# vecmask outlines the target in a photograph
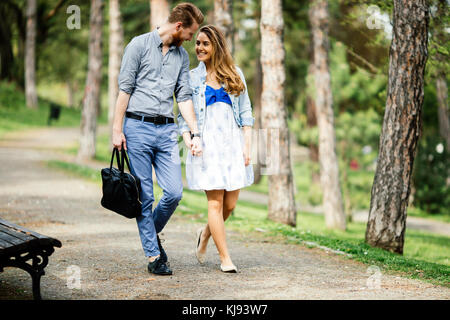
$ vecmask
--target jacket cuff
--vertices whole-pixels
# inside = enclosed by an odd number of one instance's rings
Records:
[[[241,125],[244,126],[253,126],[254,124],[255,119],[253,117],[250,117],[246,118],[241,118]]]

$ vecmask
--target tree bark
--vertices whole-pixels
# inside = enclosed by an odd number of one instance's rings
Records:
[[[13,75],[14,59],[12,43],[12,26],[9,19],[0,19],[0,68],[0,79],[4,79],[9,81],[13,79]],[[10,12],[5,4],[0,4],[0,16],[7,17]]]
[[[150,22],[151,30],[153,30],[157,27],[162,25],[167,19],[170,13],[170,9],[169,4],[167,0],[150,0]]]
[[[121,17],[119,0],[109,0],[109,55],[108,78],[108,121],[110,132],[112,129],[112,124],[114,115],[115,105],[119,90],[118,87],[118,77],[120,69],[124,38]],[[110,140],[112,136],[110,135]]]
[[[446,142],[446,149],[450,151],[450,123],[448,107],[448,89],[446,81],[445,75],[439,74],[436,80],[436,86],[438,105],[438,110],[439,130],[440,134]]]
[[[81,129],[80,146],[78,154],[78,160],[83,161],[91,159],[95,156],[96,143],[97,116],[100,103],[101,69],[102,65],[102,30],[103,18],[102,14],[103,6],[103,0],[91,0],[90,28],[89,37],[88,68],[81,122]]]
[[[36,50],[36,39],[37,17],[37,0],[27,0],[26,17],[26,30],[25,53],[25,87],[26,101],[27,107],[34,109],[38,108],[38,99],[36,85],[36,58],[35,54]]]
[[[234,47],[234,38],[233,17],[232,10],[233,4],[233,0],[214,0],[214,21],[215,25],[221,29],[224,33],[231,52],[233,53]]]
[[[328,3],[324,0],[311,0],[309,14],[313,37],[314,63],[314,71],[315,79],[314,84],[315,94],[316,114],[319,132],[319,149],[320,179],[323,192],[323,204],[326,224],[327,228],[345,230],[346,226],[345,216],[343,208],[342,195],[339,180],[339,170],[338,161],[336,153],[336,140],[334,124],[334,114],[332,100],[331,82],[329,68],[329,55],[328,57],[329,45],[328,34],[329,24]]]
[[[263,76],[263,87],[261,99],[262,108],[261,113],[263,128],[268,131],[268,140],[275,144],[277,154],[271,153],[270,160],[279,159],[274,171],[269,174],[269,184],[268,219],[294,226],[296,225],[296,210],[294,196],[294,185],[291,165],[290,144],[290,137],[287,122],[287,112],[284,99],[285,72],[284,67],[285,50],[283,44],[283,31],[284,25],[281,0],[261,0],[261,61]]]
[[[75,93],[74,84],[72,80],[71,79],[67,79],[66,81],[67,93],[67,103],[68,107],[72,108],[75,107]]]
[[[387,101],[380,141],[379,153],[374,181],[372,188],[369,216],[365,238],[369,245],[402,254],[403,250],[406,219],[406,211],[411,188],[410,181],[416,149],[420,133],[421,115],[424,97],[424,74],[427,57],[429,11],[426,0],[411,1],[407,0],[394,0],[393,22],[393,38],[391,44],[389,56],[390,60]]]
[[[261,63],[260,56],[257,56],[255,64],[256,64],[256,68],[253,83],[254,87],[253,109],[255,120],[253,128],[254,133],[254,138],[253,140],[256,145],[256,160],[256,164],[254,164],[254,183],[257,184],[261,181],[262,174],[261,176],[262,159],[265,159],[264,148],[264,142],[261,138],[258,133],[261,128],[261,103],[262,81],[262,76]]]
[[[317,127],[316,106],[314,97],[307,93],[306,102],[307,126],[310,130],[312,128]],[[311,162],[315,163],[319,163],[319,152],[317,143],[311,142],[309,144],[309,158]],[[310,55],[310,62],[308,68],[308,75],[315,75],[314,63],[314,59],[313,40],[311,36]],[[316,184],[320,184],[320,177],[319,173],[312,169],[311,173],[311,177],[312,183]]]

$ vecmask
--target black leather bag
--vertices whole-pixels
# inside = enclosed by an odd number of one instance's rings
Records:
[[[124,166],[126,162],[129,172],[130,168],[128,158],[126,152],[122,146],[121,155],[121,162],[119,159],[119,150],[116,148],[113,149],[110,166],[109,168],[104,168],[101,170],[103,195],[101,201],[101,205],[105,208],[113,211],[127,218],[135,218],[141,215],[141,210],[142,204],[140,200],[141,187],[139,178],[129,173],[124,172]],[[116,156],[118,168],[113,167],[114,156]]]

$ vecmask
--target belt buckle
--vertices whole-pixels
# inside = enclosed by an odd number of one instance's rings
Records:
[[[166,124],[166,122],[165,117],[159,116],[158,116],[154,118],[155,122],[155,124]]]

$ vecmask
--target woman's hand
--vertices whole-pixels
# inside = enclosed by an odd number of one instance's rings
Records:
[[[245,166],[248,166],[251,162],[251,146],[250,144],[246,144],[243,151]]]
[[[192,140],[192,147],[191,152],[192,150],[192,155],[197,156],[201,156],[202,154],[202,142],[200,138],[201,137],[194,137]]]
[[[248,166],[251,162],[251,153],[252,147],[251,149],[252,137],[252,127],[248,126],[244,126],[243,128],[244,134],[244,149],[243,151],[245,166]]]

